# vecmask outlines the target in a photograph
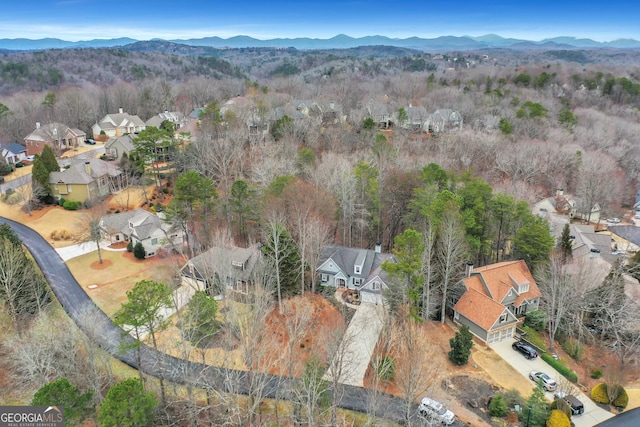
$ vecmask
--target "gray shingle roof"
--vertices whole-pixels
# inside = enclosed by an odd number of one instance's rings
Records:
[[[204,280],[214,277],[217,274],[224,278],[232,275],[235,280],[250,281],[252,274],[262,254],[257,244],[248,248],[244,248],[233,246],[224,248],[218,247],[212,247],[207,251],[191,259],[189,263],[193,265],[195,269],[194,273],[197,278]],[[183,274],[190,275],[189,268],[183,268]],[[236,264],[240,264],[245,267],[243,268]]]
[[[74,163],[67,169],[61,172],[51,172],[49,179],[50,184],[60,183],[69,184],[88,184],[92,182],[96,179],[107,175],[113,177],[120,175],[121,172],[114,164],[106,162],[100,159],[91,159],[87,160],[81,160]],[[87,171],[87,166],[90,166],[89,171]],[[89,165],[86,164],[88,161]]]
[[[112,215],[103,217],[101,221],[101,225],[109,234],[121,233],[127,236],[134,234],[139,240],[146,240],[155,230],[163,228],[164,222],[158,216],[139,208],[135,210],[127,211]],[[133,229],[128,225],[133,224]]]
[[[387,275],[380,267],[383,262],[388,259],[392,259],[392,254],[375,252],[374,250],[366,249],[353,248],[341,246],[328,246],[323,249],[318,265],[322,265],[327,259],[331,258],[345,274],[354,277],[365,279],[364,284],[366,280],[378,274],[382,279],[386,281]],[[365,259],[360,274],[356,274],[354,268],[357,260],[360,261],[364,255]]]
[[[133,144],[133,139],[131,135],[125,135],[120,137],[114,137],[110,138],[105,144],[105,149],[109,149],[118,141],[124,148],[130,152],[135,150],[135,146]]]
[[[609,231],[621,237],[638,246],[640,246],[640,227],[628,225],[618,225],[614,226],[608,226]]]

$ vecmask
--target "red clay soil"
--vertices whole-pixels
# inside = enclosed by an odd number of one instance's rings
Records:
[[[96,270],[102,270],[107,268],[113,265],[112,261],[105,258],[101,264],[99,260],[94,262],[90,265],[90,268]]]
[[[314,295],[307,293],[305,297],[298,296],[291,299],[295,307],[295,302],[303,298],[312,304],[312,318],[308,325],[309,332],[305,334],[300,343],[293,348],[294,376],[300,376],[305,362],[313,355],[319,358],[322,363],[326,363],[327,359],[326,343],[328,342],[328,335],[342,319],[341,313],[326,299],[319,295]],[[272,344],[274,353],[282,356],[278,364],[269,371],[273,374],[287,374],[287,358],[284,353],[288,351],[288,343],[289,339],[284,315],[280,316],[277,305],[266,319],[266,329],[271,330],[274,338]]]

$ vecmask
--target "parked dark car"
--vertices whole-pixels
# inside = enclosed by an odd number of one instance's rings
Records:
[[[95,143],[97,142],[93,139],[91,138],[87,138],[89,139],[86,139],[86,144],[93,145],[97,144]]]
[[[512,344],[512,348],[517,351],[524,355],[527,359],[533,359],[538,357],[538,354],[536,350],[528,344],[526,343],[521,341],[517,341]]]
[[[554,394],[554,399],[561,399],[565,401],[569,406],[572,412],[572,415],[582,415],[585,411],[583,403],[573,395],[569,395],[564,392],[558,392]]]

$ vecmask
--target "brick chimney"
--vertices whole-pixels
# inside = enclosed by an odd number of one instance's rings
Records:
[[[119,114],[123,114],[123,109],[121,106],[119,109]]]

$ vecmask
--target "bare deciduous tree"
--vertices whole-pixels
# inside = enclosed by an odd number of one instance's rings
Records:
[[[458,212],[450,209],[444,213],[444,216],[438,238],[436,249],[436,267],[440,284],[441,300],[441,323],[444,323],[446,318],[446,307],[449,288],[456,283],[461,277],[462,272],[461,268],[465,254],[465,238]]]

